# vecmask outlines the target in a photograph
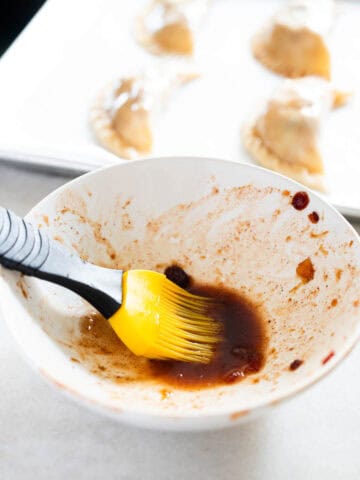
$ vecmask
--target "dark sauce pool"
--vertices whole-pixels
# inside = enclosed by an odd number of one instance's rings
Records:
[[[247,375],[259,372],[264,365],[267,342],[263,320],[258,312],[250,302],[233,291],[222,287],[204,286],[194,284],[189,278],[186,288],[190,293],[216,298],[219,304],[209,312],[210,316],[223,325],[223,340],[219,343],[214,359],[208,364],[194,364],[175,361],[158,361],[154,360],[150,362],[151,370],[154,377],[160,378],[170,384],[184,388],[205,387],[223,384],[230,384],[244,379]],[[186,273],[179,267],[172,266],[165,274],[176,283],[177,278],[185,279]]]
[[[87,315],[79,321],[80,337],[71,345],[74,349],[73,362],[82,364],[93,373],[109,381],[120,384],[138,381],[145,382],[149,381],[185,389],[199,389],[229,384],[243,380],[247,375],[258,373],[265,364],[266,356],[267,340],[264,321],[255,307],[246,299],[226,288],[197,285],[179,266],[173,265],[166,272],[167,276],[176,283],[181,283],[184,288],[193,293],[217,298],[219,305],[209,313],[216,321],[221,322],[223,329],[223,339],[218,345],[214,359],[207,365],[186,363],[175,361],[158,361],[136,356],[128,350],[115,333],[106,319],[97,313]]]

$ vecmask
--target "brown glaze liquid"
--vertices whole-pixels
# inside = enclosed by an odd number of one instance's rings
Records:
[[[294,208],[298,210],[302,210],[306,208],[308,205],[310,201],[310,199],[307,193],[302,191],[296,193],[292,199],[291,203]]]
[[[208,364],[195,364],[176,361],[151,361],[152,374],[170,384],[185,388],[202,387],[233,383],[241,380],[250,374],[258,372],[263,366],[265,362],[266,338],[262,320],[254,307],[248,301],[232,291],[222,287],[191,285],[186,289],[191,293],[217,299],[218,303],[208,314],[223,326],[223,339],[219,344],[214,359]],[[174,280],[182,277],[176,269],[181,270],[180,267],[171,267],[174,274]],[[166,270],[167,276],[172,279],[168,274],[169,269]]]
[[[320,218],[318,213],[315,211],[311,212],[308,216],[309,220],[313,223],[315,224],[318,223]]]
[[[167,272],[175,280],[187,278],[188,282],[187,290],[195,294],[213,297],[219,301],[218,306],[209,313],[214,320],[223,323],[223,340],[219,343],[214,359],[208,364],[194,364],[175,361],[168,361],[148,360],[142,357],[137,357],[129,351],[119,339],[106,320],[98,314],[88,316],[80,320],[80,338],[76,346],[78,361],[88,368],[94,373],[115,383],[125,383],[133,381],[156,381],[181,388],[204,388],[224,384],[229,384],[242,380],[248,375],[258,372],[265,364],[266,339],[264,323],[255,308],[250,302],[232,291],[222,287],[215,287],[195,285],[181,268],[173,265]]]

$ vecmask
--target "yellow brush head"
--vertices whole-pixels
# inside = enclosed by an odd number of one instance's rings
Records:
[[[208,313],[214,300],[191,294],[167,279],[165,275],[156,272],[143,270],[133,270],[123,273],[123,302],[121,308],[108,320],[118,336],[134,354],[154,359],[172,359],[187,362],[208,363],[214,355],[216,345],[221,338],[221,325],[211,318]]]

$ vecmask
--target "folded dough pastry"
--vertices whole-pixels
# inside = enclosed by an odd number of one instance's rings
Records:
[[[152,53],[157,54],[167,54],[190,55],[194,52],[194,35],[207,11],[210,0],[153,0],[148,6],[137,18],[135,24],[135,38],[141,45]]]
[[[335,90],[329,82],[319,77],[307,77],[302,79],[292,80],[286,80],[276,93],[267,103],[262,113],[253,121],[246,125],[243,131],[243,140],[245,147],[255,160],[261,165],[286,175],[312,188],[324,191],[324,162],[321,154],[320,141],[321,126],[324,118],[331,109],[343,105],[347,100],[349,95]]]
[[[330,79],[330,55],[325,38],[331,27],[334,17],[334,0],[291,0],[281,8],[268,25],[263,28],[253,39],[252,50],[255,57],[265,66],[275,72],[287,77],[294,78],[310,75],[318,75]]]
[[[100,144],[120,157],[131,159],[151,152],[153,141],[153,116],[160,111],[173,91],[178,87],[198,77],[198,73],[186,72],[176,73],[168,71],[153,70],[141,75],[131,75],[119,79],[106,86],[98,95],[90,111],[90,123],[94,133]]]

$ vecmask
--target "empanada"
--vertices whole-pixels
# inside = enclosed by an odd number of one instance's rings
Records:
[[[329,112],[333,108],[343,105],[348,100],[348,94],[335,90],[330,83],[319,77],[308,77],[303,79],[291,80],[286,80],[276,93],[268,102],[263,112],[243,129],[243,141],[247,150],[260,165],[284,174],[312,188],[324,191],[324,163],[321,152],[320,143],[320,133],[323,119]]]
[[[166,54],[191,55],[194,50],[194,36],[202,19],[206,13],[210,0],[153,0],[145,10],[137,17],[135,25],[135,37],[139,44],[152,53],[157,54]]]
[[[163,106],[168,97],[177,87],[198,77],[197,73],[187,72],[180,73],[157,71],[155,70],[142,75],[124,77],[111,83],[102,90],[96,99],[90,113],[90,123],[97,139],[104,147],[121,157],[130,159],[151,152],[153,143],[153,117]]]
[[[254,38],[252,44],[252,50],[255,57],[265,66],[271,70],[286,77],[295,78],[310,75],[317,75],[329,79],[331,72],[331,66],[330,55],[325,38],[333,22],[334,12],[334,0],[292,0],[280,9],[269,24],[262,29]]]

